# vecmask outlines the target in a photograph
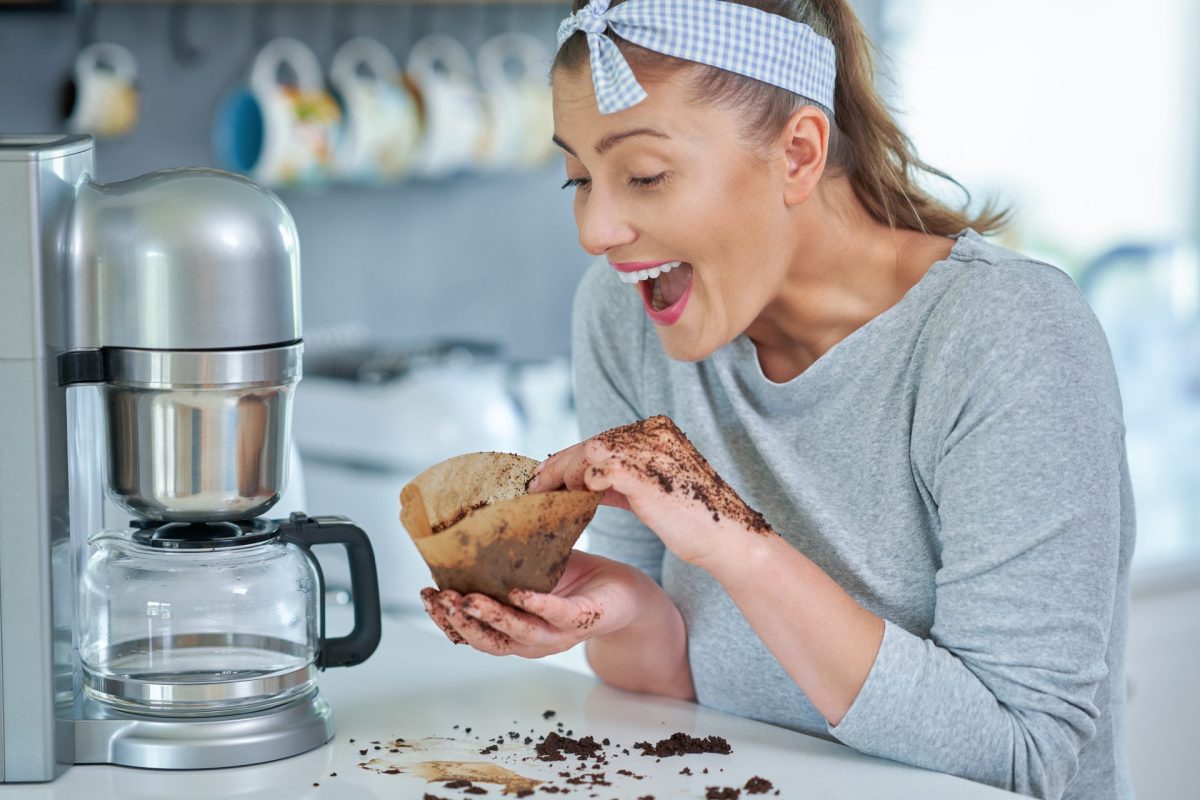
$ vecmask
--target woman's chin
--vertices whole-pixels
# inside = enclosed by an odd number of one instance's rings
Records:
[[[688,362],[695,362],[705,359],[718,349],[717,345],[706,342],[703,338],[688,334],[685,329],[677,325],[668,328],[655,327],[665,354],[673,360]]]

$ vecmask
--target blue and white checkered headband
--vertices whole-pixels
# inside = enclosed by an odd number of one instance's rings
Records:
[[[593,0],[560,23],[557,35],[558,47],[577,31],[586,33],[592,74],[599,112],[606,114],[626,109],[642,101],[647,96],[615,42],[603,33],[607,29],[633,43],[653,51],[733,72],[791,91],[833,111],[836,64],[834,44],[805,24],[751,7],[720,0],[628,0],[611,9],[609,0]]]

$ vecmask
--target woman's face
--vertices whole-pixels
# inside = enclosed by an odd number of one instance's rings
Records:
[[[656,82],[638,78],[650,96],[630,109],[607,115],[597,112],[589,68],[574,71],[555,70],[553,83],[556,140],[565,153],[567,184],[574,192],[574,211],[582,246],[593,255],[603,255],[640,296],[668,355],[679,360],[701,360],[746,330],[778,292],[788,268],[790,226],[777,161],[746,142],[734,112],[721,105],[694,102],[684,69]]]

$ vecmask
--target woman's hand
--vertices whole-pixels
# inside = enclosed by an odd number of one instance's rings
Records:
[[[612,686],[684,699],[695,698],[686,646],[686,630],[680,613],[662,589],[640,570],[612,560],[573,550],[560,583],[548,595],[520,589],[510,593],[511,607],[479,593],[462,596],[456,592],[425,588],[421,593],[427,612],[453,643],[465,643],[490,654],[536,658],[560,652],[586,640],[588,661],[598,676]]]
[[[606,492],[602,503],[632,511],[680,559],[706,569],[720,561],[726,552],[737,548],[746,532],[775,535],[761,514],[751,509],[715,471],[668,417],[657,416],[629,425],[616,428],[553,455],[541,465],[529,487],[530,491],[547,491],[562,487]]]
[[[463,596],[453,590],[439,591],[428,587],[421,592],[427,613],[454,643],[466,643],[481,651],[496,655],[513,654],[528,658],[536,658],[564,651],[587,639],[612,633],[625,628],[636,618],[648,578],[633,567],[578,551],[572,551],[562,578],[549,594],[517,589],[509,593],[510,607],[487,596],[475,593]]]

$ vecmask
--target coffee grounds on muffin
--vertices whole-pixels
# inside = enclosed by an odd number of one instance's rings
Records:
[[[598,434],[595,439],[605,446],[625,467],[632,469],[657,482],[663,492],[669,494],[678,492],[699,502],[711,513],[714,521],[719,521],[722,515],[734,519],[750,530],[765,535],[775,533],[762,515],[744,502],[732,487],[722,479],[669,417],[658,415]],[[647,450],[652,454],[649,458],[645,457]]]
[[[727,740],[718,736],[710,736],[702,739],[694,737],[682,732],[676,732],[666,739],[661,740],[654,744],[647,742],[634,742],[634,748],[642,750],[642,756],[651,756],[664,757],[704,753],[729,754],[733,751]]]
[[[769,791],[773,788],[773,784],[769,780],[756,776],[754,776],[747,781],[744,788],[748,794],[763,794]]]

